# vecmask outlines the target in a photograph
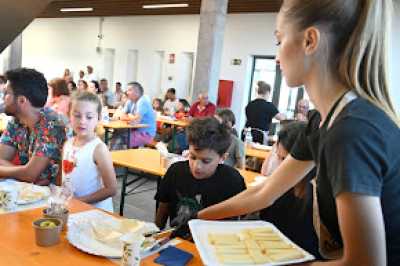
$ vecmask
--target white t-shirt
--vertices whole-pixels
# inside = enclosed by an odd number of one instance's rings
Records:
[[[75,137],[68,139],[64,145],[63,152],[63,164],[66,164],[65,160],[73,164],[68,173],[63,172],[67,168],[63,166],[62,177],[63,175],[63,181],[68,180],[71,182],[74,192],[74,196],[79,197],[85,196],[93,193],[104,187],[103,185],[102,178],[94,161],[94,151],[97,146],[103,142],[97,137],[96,138],[87,143],[83,147],[78,147],[73,145]],[[112,198],[111,197],[93,204],[95,207],[103,209],[110,212],[113,212],[113,207]]]
[[[163,106],[163,108],[166,114],[169,115],[174,115],[177,110],[178,110],[179,106],[179,100],[177,99],[174,100],[176,101],[172,101],[169,99],[167,100],[166,100]]]
[[[91,82],[93,80],[98,81],[98,77],[97,76],[94,72],[90,74],[86,74],[85,77],[85,78],[87,82]]]

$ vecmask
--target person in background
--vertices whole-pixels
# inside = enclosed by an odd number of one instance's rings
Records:
[[[85,80],[85,72],[82,70],[81,69],[78,73],[78,77],[77,78],[78,82],[81,80]]]
[[[164,111],[164,114],[169,116],[173,116],[178,109],[178,104],[179,102],[177,98],[176,97],[176,90],[173,88],[169,88],[167,91],[163,107]]]
[[[69,116],[70,98],[70,92],[64,79],[58,78],[51,80],[48,85],[48,98],[45,106],[50,108],[54,110],[56,112],[62,115],[66,118]]]
[[[188,149],[188,144],[185,129],[184,127],[176,127],[175,140],[175,151],[172,151],[179,154]],[[178,120],[184,120],[189,118],[189,112],[190,106],[187,100],[185,99],[179,99],[178,110],[175,112],[174,117]],[[169,132],[164,129],[164,132],[168,132],[169,135],[167,136],[166,137],[164,133],[164,142],[168,142],[167,139],[171,137],[172,137],[172,132]]]
[[[307,116],[308,118],[309,106],[309,101],[306,99],[302,99],[298,101],[297,106],[297,112],[295,116],[295,120],[302,121],[308,121]]]
[[[114,108],[115,106],[115,96],[114,94],[109,88],[107,79],[104,79],[104,78],[100,80],[99,88],[99,92],[100,92],[102,99],[103,104],[104,102],[104,106],[106,106],[109,108]]]
[[[179,99],[178,108],[174,115],[176,119],[180,120],[185,119],[189,117],[189,114],[190,106],[187,100],[185,99]]]
[[[0,139],[0,178],[14,178],[21,181],[44,185],[51,183],[55,183],[61,167],[61,154],[62,146],[66,138],[65,126],[59,115],[49,108],[44,108],[47,99],[48,91],[47,82],[43,74],[33,69],[23,68],[8,71],[5,76],[8,80],[4,98],[6,114],[14,117],[14,120],[9,121],[6,129],[3,133]]]
[[[227,151],[227,157],[224,161],[224,164],[241,169],[245,169],[245,152],[244,143],[239,139],[237,134],[234,128],[236,119],[234,113],[229,109],[218,109],[215,116],[217,119],[219,121],[230,129],[231,133],[231,143]]]
[[[201,92],[198,96],[198,101],[195,102],[191,107],[189,113],[190,116],[194,118],[212,116],[215,114],[216,108],[215,104],[214,104],[210,102],[209,103],[208,92]]]
[[[95,130],[98,123],[101,118],[101,112],[102,108],[100,100],[98,96],[89,92],[79,92],[72,98],[71,105],[70,120],[75,136],[66,141],[63,150],[63,159],[62,163],[63,173],[63,182],[70,182],[74,192],[74,197],[82,201],[93,205],[106,211],[113,212],[112,196],[116,195],[117,189],[117,185],[116,176],[112,162],[111,155],[107,147],[96,134]]]
[[[73,81],[73,75],[70,70],[71,69],[66,68],[64,71],[63,78],[66,82]]]
[[[86,81],[82,79],[81,78],[78,82],[78,92],[86,91],[88,89],[88,85]]]
[[[152,102],[152,107],[154,111],[158,114],[162,114],[163,110],[163,104],[161,99],[159,98],[154,98]]]
[[[87,72],[86,79],[88,82],[91,81],[97,81],[98,79],[97,75],[94,72],[94,70],[92,66],[89,65],[85,68],[87,68]]]
[[[131,109],[131,113],[125,115],[120,119],[135,123],[146,124],[149,126],[145,128],[141,128],[131,131],[131,139],[130,141],[131,147],[138,147],[147,144],[151,143],[156,133],[156,117],[149,99],[147,96],[144,96],[144,90],[141,84],[137,82],[130,82],[128,84],[126,93],[128,98],[127,109]]]
[[[120,82],[116,82],[115,85],[115,91],[114,95],[115,101],[115,107],[117,108],[122,105],[122,99],[124,92],[122,90],[122,84]]]
[[[318,258],[320,258],[318,250],[318,240],[313,225],[313,218],[312,189],[311,180],[316,176],[316,170],[314,169],[303,178],[299,183],[275,201],[273,205],[260,211],[260,217],[261,219],[272,223],[288,237],[297,244]],[[305,122],[295,121],[284,125],[278,133],[278,139],[271,152],[264,161],[261,170],[261,174],[265,176],[270,176],[279,166],[289,154],[300,134],[305,131],[307,125]]]
[[[246,117],[246,122],[245,127],[252,129],[251,133],[252,133],[253,142],[261,143],[266,145],[268,133],[273,118],[280,120],[286,119],[284,115],[280,113],[273,103],[268,101],[270,94],[271,90],[270,85],[262,81],[258,81],[256,90],[257,92],[257,98],[252,101],[247,105],[245,109]],[[244,138],[244,130],[242,133],[242,141]]]
[[[182,212],[193,210],[198,210],[222,201],[229,198],[246,189],[245,183],[243,178],[237,170],[229,166],[222,164],[226,157],[226,153],[230,145],[231,139],[229,130],[213,117],[199,119],[194,119],[188,127],[187,132],[189,144],[189,160],[175,163],[170,166],[161,182],[156,194],[155,199],[159,202],[159,206],[157,210],[155,222],[160,229],[164,228],[169,217],[172,227],[176,221],[173,220]],[[188,233],[188,229],[184,228],[180,230],[179,235],[184,236]]]
[[[269,206],[277,199],[301,180],[314,167],[318,168],[314,191],[314,218],[321,256],[330,261],[310,263],[314,266],[332,265],[395,266],[400,265],[400,204],[399,200],[400,190],[400,121],[390,97],[388,60],[391,23],[392,1],[334,0],[284,0],[277,18],[275,35],[279,46],[276,59],[283,73],[288,86],[294,88],[304,85],[317,110],[309,120],[306,130],[300,134],[290,153],[264,184],[249,189],[224,202],[202,210],[198,214],[190,213],[187,217],[203,219],[220,219],[256,211]]]
[[[7,81],[5,76],[4,75],[0,75],[0,113],[3,113],[4,111],[5,106],[4,103],[4,96],[6,88],[6,83]]]
[[[67,84],[68,89],[70,93],[71,94],[77,90],[77,87],[75,82],[73,81],[69,81]]]
[[[96,80],[91,80],[88,84],[88,86],[87,91],[88,91],[97,95],[100,93],[100,89],[99,84]]]

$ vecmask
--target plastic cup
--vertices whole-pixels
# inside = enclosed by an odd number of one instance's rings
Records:
[[[145,238],[141,235],[136,233],[129,233],[129,234],[122,236],[121,239],[123,243],[123,252],[121,260],[121,266],[140,266],[140,259],[141,261],[140,254],[141,246],[144,241]]]

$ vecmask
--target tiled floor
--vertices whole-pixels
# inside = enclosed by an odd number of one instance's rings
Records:
[[[137,190],[143,190],[152,189],[152,190],[139,193],[131,195],[125,197],[124,213],[124,217],[129,218],[133,218],[145,221],[154,222],[155,210],[155,203],[154,196],[156,192],[156,179],[148,179],[149,181]],[[122,178],[118,178],[118,190],[117,195],[113,198],[114,208],[114,213],[119,213],[120,197],[121,190]],[[130,174],[130,179],[135,177]]]

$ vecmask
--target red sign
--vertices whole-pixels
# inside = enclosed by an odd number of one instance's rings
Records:
[[[176,54],[172,53],[170,54],[169,55],[169,64],[174,64],[175,62],[175,55]]]

